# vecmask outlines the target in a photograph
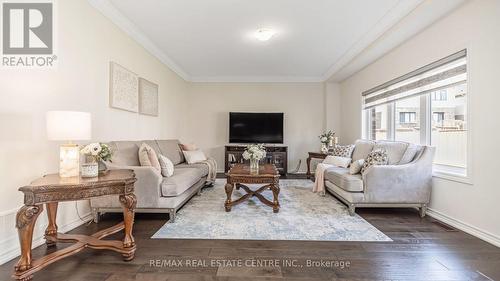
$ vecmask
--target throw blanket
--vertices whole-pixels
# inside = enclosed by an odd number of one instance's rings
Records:
[[[320,163],[317,166],[315,173],[315,180],[312,191],[315,193],[319,193],[322,196],[326,195],[325,194],[324,178],[324,174],[326,170],[335,165]]]
[[[211,184],[215,183],[217,172],[217,164],[214,158],[209,158],[208,159],[200,162],[206,164],[208,167],[208,171],[207,182],[211,183]]]

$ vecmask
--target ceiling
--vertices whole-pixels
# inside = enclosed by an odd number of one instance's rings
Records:
[[[142,0],[88,0],[97,8],[168,66],[186,80],[197,82],[314,82],[327,80],[341,70],[372,43],[416,8],[423,0],[221,0]],[[271,40],[264,42],[257,40],[253,35],[258,28],[273,28],[277,33]]]

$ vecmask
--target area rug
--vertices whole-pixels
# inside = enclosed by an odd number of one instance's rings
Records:
[[[393,241],[358,215],[350,216],[345,205],[329,194],[323,197],[311,192],[312,184],[311,180],[280,180],[281,191],[279,197],[281,208],[279,213],[273,213],[272,208],[263,204],[255,197],[243,203],[232,207],[232,212],[226,212],[223,205],[226,197],[224,188],[225,180],[219,178],[212,188],[205,188],[200,196],[196,196],[179,211],[174,223],[166,223],[153,235],[153,239],[231,239],[254,240],[290,240],[343,241]],[[246,192],[236,189],[233,193],[233,198],[239,197]],[[272,200],[272,191],[266,191],[262,194]]]

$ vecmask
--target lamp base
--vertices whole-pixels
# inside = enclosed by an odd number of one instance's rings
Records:
[[[78,145],[74,144],[66,144],[60,146],[60,152],[59,175],[61,177],[74,177],[79,176],[79,164],[80,156],[79,149]]]

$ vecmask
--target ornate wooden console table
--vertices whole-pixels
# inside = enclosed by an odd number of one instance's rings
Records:
[[[225,208],[226,212],[230,212],[232,206],[239,204],[255,196],[263,203],[273,208],[273,212],[279,212],[280,206],[278,197],[280,192],[279,181],[280,174],[278,172],[276,168],[273,164],[268,164],[260,165],[258,173],[251,173],[249,165],[241,164],[235,164],[229,171],[227,174],[227,183],[225,187],[227,198],[225,202]],[[235,186],[237,190],[241,188],[247,193],[236,200],[232,200],[232,193]],[[260,193],[269,188],[273,194],[273,202],[267,199]],[[251,184],[266,184],[256,190],[252,190],[247,186],[242,183]]]
[[[136,179],[133,170],[111,170],[106,175],[95,178],[82,178],[78,177],[68,178],[60,178],[58,174],[47,175],[34,181],[30,185],[19,188],[24,194],[24,205],[18,212],[16,218],[16,226],[18,230],[21,249],[21,256],[15,267],[15,271],[12,277],[18,280],[31,280],[34,273],[54,262],[77,253],[86,248],[111,250],[122,254],[124,261],[133,260],[136,247],[132,232],[136,202],[136,198],[133,192]],[[90,236],[74,234],[66,234],[58,233],[56,222],[58,202],[82,200],[106,195],[118,195],[123,208],[124,222],[117,225],[100,231]],[[58,242],[75,244],[54,252],[35,260],[32,259],[31,251],[33,231],[37,218],[43,210],[43,203],[47,207],[48,225],[45,232],[46,246],[53,246]],[[111,240],[102,240],[103,238],[123,230],[125,234],[123,241]]]

